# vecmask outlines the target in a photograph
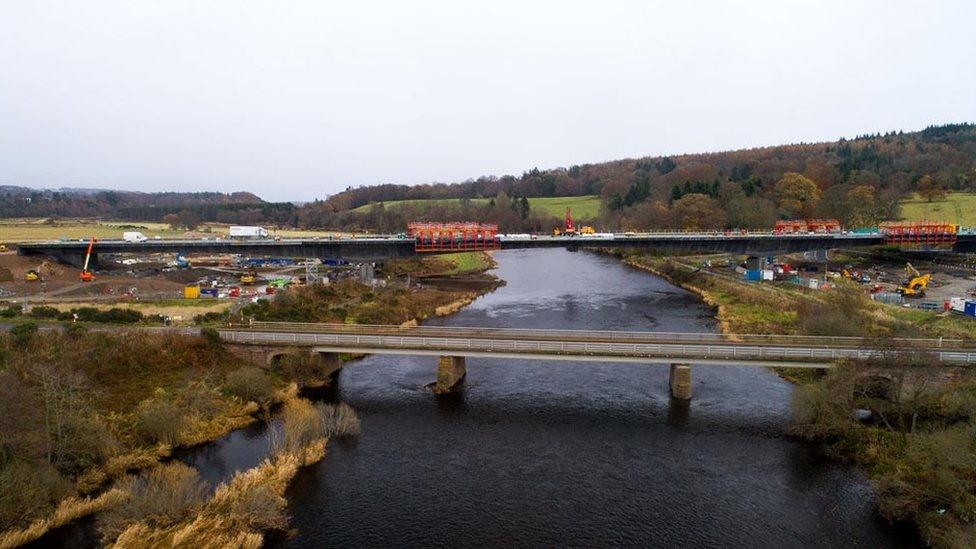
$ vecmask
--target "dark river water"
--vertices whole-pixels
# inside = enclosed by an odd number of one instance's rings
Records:
[[[694,547],[896,547],[917,545],[915,538],[889,529],[875,514],[872,493],[864,477],[852,468],[824,461],[806,446],[785,436],[793,388],[766,369],[741,366],[693,366],[693,400],[686,406],[669,400],[667,366],[469,358],[462,392],[438,398],[423,387],[435,379],[435,358],[372,356],[345,366],[330,397],[346,401],[359,412],[363,432],[358,438],[331,442],[325,460],[301,472],[287,493],[295,537],[271,543],[284,546],[393,547],[416,546],[591,546],[602,545]],[[692,295],[650,275],[624,267],[611,257],[560,250],[498,252],[498,275],[508,283],[456,315],[428,322],[439,325],[708,332],[716,330],[710,310]],[[214,482],[257,463],[268,450],[262,428],[250,428],[181,457]]]

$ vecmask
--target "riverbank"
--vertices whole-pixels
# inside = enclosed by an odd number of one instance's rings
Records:
[[[270,376],[224,351],[215,339],[150,336],[136,340],[120,334],[87,333],[79,323],[64,334],[23,329],[2,336],[0,373],[12,395],[0,394],[0,414],[7,418],[21,417],[27,406],[37,404],[26,425],[0,422],[0,548],[15,547],[41,538],[45,533],[86,516],[107,511],[125,502],[128,493],[111,487],[135,471],[154,469],[176,450],[212,442],[258,419],[267,420],[269,410],[293,398],[281,389],[290,381],[300,381],[308,367],[282,368]],[[329,287],[292,289],[259,306],[288,316],[308,310],[297,305],[328,311],[332,318],[362,323],[377,318],[369,314],[387,309],[392,319],[411,322],[455,313],[502,282],[484,271],[495,266],[489,254],[479,253],[418,260],[415,267],[450,281],[451,276],[477,277],[477,287],[462,292],[398,283],[395,276],[375,288],[347,280]],[[36,416],[36,407],[48,410],[53,401],[66,401],[69,409],[59,410],[59,445],[70,446],[70,454],[83,450],[83,462],[63,463],[43,450],[52,445],[49,419]],[[45,362],[42,387],[35,387],[38,371],[30,361]],[[12,392],[27,392],[27,403],[16,401]],[[143,539],[147,532],[141,531],[122,540]],[[408,277],[416,273],[408,266],[402,273]]]
[[[907,362],[876,361],[868,364],[842,364],[825,374],[793,374],[787,369],[777,373],[796,384],[790,433],[815,443],[823,455],[857,464],[868,474],[876,495],[878,512],[890,521],[915,524],[928,545],[949,548],[976,546],[976,396],[976,376],[966,369],[952,374],[953,381],[945,383],[946,374],[931,367],[922,356]],[[626,264],[662,277],[698,295],[715,309],[724,333],[831,335],[879,338],[904,337],[973,337],[972,321],[952,316],[905,311],[870,301],[855,287],[820,292],[785,283],[751,284],[718,275],[666,258],[642,256],[620,257]],[[872,371],[872,377],[859,372]]]

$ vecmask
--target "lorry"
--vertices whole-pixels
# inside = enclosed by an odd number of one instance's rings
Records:
[[[127,242],[143,242],[149,239],[143,233],[136,231],[127,231],[123,233],[123,240]]]
[[[256,226],[229,226],[229,238],[246,239],[259,239],[266,238],[270,235],[265,228]]]

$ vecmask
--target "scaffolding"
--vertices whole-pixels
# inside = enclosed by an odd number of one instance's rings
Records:
[[[894,244],[906,248],[918,248],[923,249],[952,247],[956,243],[958,232],[958,225],[945,222],[934,221],[919,221],[915,222],[904,222],[882,223],[880,232],[884,235],[886,244]]]
[[[837,233],[841,231],[841,227],[839,221],[835,219],[799,219],[797,220],[785,220],[777,221],[774,226],[774,234],[802,234],[806,233],[823,234]]]
[[[493,250],[499,248],[499,241],[497,237],[497,225],[493,224],[467,223],[438,223],[417,222],[408,224],[408,236],[414,239],[416,252],[440,252]]]

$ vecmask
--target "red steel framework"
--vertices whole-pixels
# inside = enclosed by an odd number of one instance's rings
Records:
[[[920,222],[913,222],[883,223],[880,230],[885,237],[886,243],[904,246],[929,247],[952,246],[957,241],[958,225],[944,222],[918,221]]]
[[[841,228],[839,221],[834,219],[799,219],[797,220],[789,220],[777,221],[774,226],[773,234],[821,233],[822,234],[840,232]]]
[[[497,225],[493,224],[465,223],[439,223],[416,222],[408,224],[408,235],[415,240],[415,252],[470,251],[491,250],[500,248],[497,236]]]

